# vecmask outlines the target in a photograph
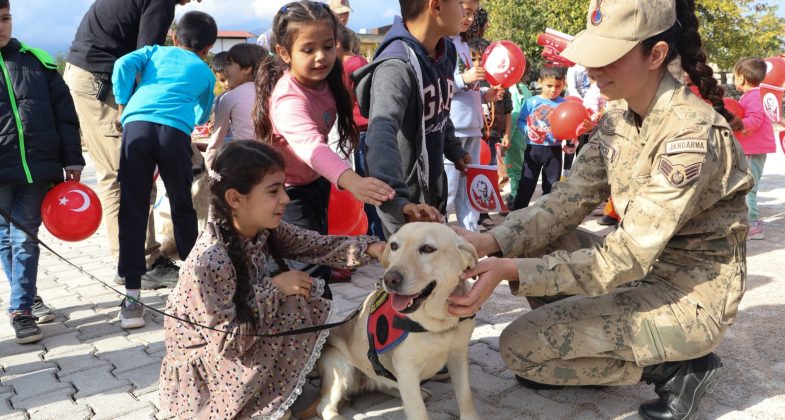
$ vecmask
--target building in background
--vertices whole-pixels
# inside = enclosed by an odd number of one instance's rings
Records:
[[[241,43],[254,42],[257,37],[255,34],[245,31],[218,31],[217,39],[213,47],[210,51],[212,54],[216,54],[220,52],[227,51],[233,46]]]

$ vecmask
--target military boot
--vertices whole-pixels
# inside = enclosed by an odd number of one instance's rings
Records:
[[[655,392],[660,398],[643,403],[639,409],[640,416],[647,420],[685,420],[692,419],[696,416],[699,403],[706,392],[710,390],[716,381],[721,365],[720,358],[713,353],[693,360],[674,362],[669,362],[644,368],[642,379],[649,383],[655,383]]]

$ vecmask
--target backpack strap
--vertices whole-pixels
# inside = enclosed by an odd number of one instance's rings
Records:
[[[58,68],[56,61],[49,53],[41,49],[37,48],[30,47],[24,43],[20,42],[21,46],[20,51],[22,53],[29,53],[36,57],[41,63],[45,68],[52,70],[57,70]]]

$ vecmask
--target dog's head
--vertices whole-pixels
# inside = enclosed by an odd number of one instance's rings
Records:
[[[474,267],[478,259],[475,248],[445,225],[434,223],[408,223],[390,237],[381,259],[385,272],[383,280],[385,290],[390,294],[393,307],[400,313],[411,314],[421,309],[432,317],[443,319],[447,316],[447,300],[451,294],[462,295],[468,291],[468,283],[460,280],[461,274],[468,268]]]

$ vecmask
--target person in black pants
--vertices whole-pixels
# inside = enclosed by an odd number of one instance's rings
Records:
[[[118,179],[120,184],[119,234],[120,246],[118,272],[126,281],[127,299],[122,302],[119,316],[122,328],[137,328],[144,326],[143,309],[138,302],[142,276],[146,270],[144,251],[149,199],[153,185],[156,165],[164,183],[170,201],[175,240],[179,255],[184,261],[194,244],[197,236],[197,219],[191,196],[191,184],[193,180],[191,134],[195,125],[207,122],[212,107],[215,78],[210,68],[204,60],[217,37],[217,27],[214,19],[205,13],[193,11],[187,13],[180,19],[173,47],[145,47],[122,57],[116,62],[112,79],[115,96],[119,105],[123,132]]]

